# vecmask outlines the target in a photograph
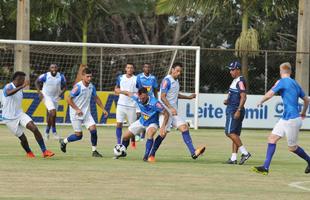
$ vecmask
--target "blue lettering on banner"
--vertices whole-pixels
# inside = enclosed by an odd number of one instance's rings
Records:
[[[284,110],[284,105],[281,101],[281,103],[277,103],[275,106],[275,110],[276,114],[275,113],[274,117],[282,117]],[[299,102],[298,106],[299,112],[301,112],[303,108],[303,104],[300,104]],[[310,109],[308,109],[306,118],[310,118]]]

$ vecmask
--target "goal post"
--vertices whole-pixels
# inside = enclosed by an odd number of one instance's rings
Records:
[[[34,89],[34,81],[41,73],[45,73],[51,63],[56,63],[64,74],[68,80],[68,89],[71,89],[72,85],[81,66],[82,60],[82,51],[83,47],[87,47],[88,68],[90,67],[94,75],[94,82],[98,90],[105,91],[113,91],[117,75],[124,73],[124,67],[127,61],[135,64],[136,74],[142,72],[142,67],[144,63],[150,63],[153,69],[152,72],[157,78],[159,84],[164,77],[169,73],[171,67],[174,62],[179,62],[183,64],[183,73],[179,79],[180,85],[180,92],[189,93],[196,93],[194,112],[194,118],[193,125],[196,130],[198,127],[198,112],[200,68],[200,46],[181,46],[159,45],[112,44],[102,43],[55,42],[39,41],[11,40],[6,40],[0,39],[0,88],[8,81],[9,74],[13,73],[14,69],[14,51],[18,45],[28,45],[29,49],[29,66],[24,66],[30,70],[30,78],[31,82],[30,89]]]

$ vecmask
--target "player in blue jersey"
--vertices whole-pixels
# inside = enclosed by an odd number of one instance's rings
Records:
[[[242,143],[240,137],[242,126],[242,122],[244,118],[245,112],[244,105],[246,101],[246,83],[244,78],[241,74],[241,64],[236,61],[229,64],[230,75],[234,78],[231,84],[229,90],[228,99],[224,100],[224,104],[227,105],[226,114],[225,134],[232,140],[232,154],[231,158],[226,161],[227,164],[237,164],[237,154],[239,149],[242,154],[239,163],[241,165],[252,156],[246,149]]]
[[[51,128],[55,139],[59,140],[60,138],[61,137],[57,134],[56,127],[56,115],[58,107],[58,102],[61,97],[64,93],[66,89],[66,80],[63,74],[59,73],[58,70],[58,66],[55,64],[51,64],[49,68],[49,72],[43,74],[39,76],[35,82],[36,88],[38,92],[40,99],[42,100],[46,107],[48,111],[47,118],[47,125],[45,135],[45,139],[48,140],[49,138],[49,134]],[[42,93],[41,91],[42,88]]]
[[[29,85],[29,81],[25,79],[26,73],[18,71],[13,74],[12,82],[6,85],[3,89],[2,100],[3,106],[2,113],[3,121],[13,134],[18,137],[20,141],[23,148],[26,152],[27,157],[31,158],[35,157],[29,146],[27,139],[23,131],[23,127],[29,129],[34,135],[36,140],[40,147],[44,157],[53,157],[54,153],[46,149],[45,143],[39,130],[32,120],[27,114],[23,112],[22,107],[23,92],[23,88],[27,87]]]
[[[290,77],[292,71],[290,63],[284,63],[280,65],[280,73],[281,79],[277,81],[273,88],[266,93],[262,99],[258,104],[258,106],[262,106],[262,104],[271,98],[277,93],[280,93],[284,106],[284,112],[281,118],[274,127],[271,133],[268,138],[268,144],[265,162],[262,166],[255,167],[252,169],[256,172],[266,175],[269,173],[269,169],[271,161],[276,149],[276,144],[282,137],[286,136],[289,150],[297,155],[303,159],[307,162],[307,166],[304,173],[310,173],[310,158],[308,154],[298,145],[298,140],[299,130],[302,125],[302,121],[306,116],[306,112],[309,104],[309,100],[300,86],[295,80]],[[303,101],[303,107],[301,113],[299,113],[299,107],[298,100],[300,97]]]
[[[163,125],[160,129],[160,134],[164,134],[166,125],[169,118],[169,114],[163,106],[154,96],[150,96],[148,90],[142,87],[138,91],[138,96],[133,93],[125,91],[119,92],[130,97],[136,102],[139,107],[141,111],[141,115],[139,119],[129,126],[128,130],[123,136],[122,140],[122,144],[127,148],[129,144],[129,141],[132,136],[137,134],[141,132],[142,130],[146,130],[147,136],[146,146],[145,153],[143,159],[145,161],[147,161],[151,150],[153,146],[154,136],[159,126],[159,114],[163,114]],[[124,157],[128,154],[123,154],[118,157]]]

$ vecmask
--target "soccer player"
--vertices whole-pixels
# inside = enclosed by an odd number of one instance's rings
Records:
[[[54,153],[46,149],[44,141],[40,132],[37,127],[29,116],[23,112],[21,107],[22,103],[23,95],[23,89],[29,85],[29,81],[25,79],[26,73],[18,71],[13,74],[12,80],[13,79],[11,83],[9,83],[4,87],[3,92],[2,100],[3,106],[2,111],[3,121],[10,130],[15,136],[19,138],[21,145],[26,152],[27,157],[31,158],[35,157],[34,153],[30,149],[27,139],[23,131],[23,126],[33,132],[36,140],[40,147],[44,157],[50,157],[54,156]]]
[[[129,126],[128,131],[124,135],[122,140],[122,144],[127,148],[129,144],[129,141],[132,136],[137,134],[141,132],[142,130],[146,130],[147,136],[146,146],[145,153],[143,159],[145,161],[147,161],[153,144],[154,139],[153,138],[158,128],[159,124],[159,114],[163,114],[163,125],[160,130],[160,134],[164,134],[166,125],[168,121],[169,117],[168,113],[161,103],[153,96],[149,95],[151,93],[145,88],[143,87],[138,90],[138,95],[125,91],[120,91],[120,93],[130,97],[136,102],[139,107],[141,111],[141,115],[139,119]],[[128,154],[123,154],[118,157],[124,157]]]
[[[276,149],[276,144],[282,137],[286,136],[289,150],[297,155],[303,159],[307,162],[307,166],[304,173],[310,173],[310,158],[308,154],[298,145],[298,140],[299,130],[302,125],[302,121],[306,116],[306,112],[309,104],[309,100],[300,86],[295,80],[290,77],[292,71],[290,63],[287,62],[280,65],[280,75],[281,79],[277,81],[275,85],[264,96],[258,104],[258,106],[262,106],[262,104],[274,96],[275,93],[280,93],[284,106],[284,112],[281,118],[274,127],[271,133],[268,138],[268,144],[265,162],[262,166],[255,167],[252,169],[256,172],[266,175],[268,174],[271,161]],[[300,115],[299,111],[299,107],[298,100],[300,97],[303,101],[303,107]]]
[[[240,165],[244,164],[252,155],[247,151],[240,138],[241,131],[242,127],[242,122],[244,118],[245,112],[244,105],[246,101],[246,83],[244,78],[241,74],[241,64],[237,61],[233,61],[235,62],[230,63],[229,68],[231,77],[234,78],[230,86],[229,90],[228,99],[224,100],[224,104],[227,105],[226,113],[226,117],[225,132],[226,136],[230,138],[232,142],[232,153],[231,158],[226,161],[227,164],[237,164],[237,153],[239,149],[242,154],[240,159],[239,164]]]
[[[70,106],[70,117],[73,129],[75,133],[64,139],[60,139],[60,147],[62,152],[66,153],[66,147],[68,143],[76,141],[81,140],[83,135],[82,130],[82,124],[84,124],[86,128],[90,131],[92,148],[92,157],[103,157],[96,149],[97,145],[97,131],[95,122],[91,114],[90,110],[90,106],[91,98],[94,98],[96,103],[103,111],[105,118],[108,114],[103,105],[101,101],[97,95],[95,86],[91,82],[92,77],[92,73],[89,68],[85,68],[82,72],[82,80],[74,85],[73,89],[71,91],[67,101]]]
[[[117,144],[121,144],[122,132],[122,128],[123,124],[127,117],[127,121],[130,125],[135,121],[137,117],[136,112],[136,104],[134,100],[127,96],[123,94],[119,93],[120,91],[137,92],[137,79],[135,75],[134,74],[134,65],[131,63],[127,63],[125,69],[125,74],[118,76],[116,83],[115,90],[115,94],[120,96],[117,103],[116,118],[117,123],[116,128],[116,132]],[[135,139],[133,136],[132,141],[132,147],[135,148]]]
[[[160,93],[160,100],[164,105],[168,111],[170,115],[169,120],[165,128],[165,132],[161,132],[156,138],[148,160],[150,162],[155,162],[155,154],[161,143],[167,134],[170,130],[171,125],[179,130],[182,134],[184,142],[188,148],[190,154],[193,159],[197,159],[200,155],[204,153],[206,147],[200,147],[196,149],[195,148],[192,142],[192,140],[189,132],[189,128],[186,122],[178,115],[177,110],[177,103],[178,99],[193,99],[196,97],[196,93],[189,96],[183,95],[179,93],[180,86],[178,80],[178,79],[182,72],[182,63],[174,63],[172,67],[170,75],[167,75],[163,80],[161,84]],[[160,119],[160,127],[164,126],[163,125],[163,116],[160,116],[159,121]]]
[[[49,139],[49,135],[50,129],[51,128],[55,139],[59,140],[60,138],[56,130],[56,115],[58,107],[58,102],[60,98],[64,93],[66,89],[66,80],[63,74],[59,73],[58,70],[58,66],[55,64],[51,64],[49,68],[49,72],[43,74],[39,76],[37,80],[35,82],[36,88],[38,92],[40,98],[44,103],[48,111],[47,120],[47,125],[45,133],[45,139],[47,140]],[[41,86],[43,83],[42,92],[41,91]]]

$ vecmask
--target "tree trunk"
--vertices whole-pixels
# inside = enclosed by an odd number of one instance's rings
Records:
[[[88,25],[88,20],[86,19],[84,19],[82,29],[82,41],[83,43],[87,43],[87,39]],[[84,46],[82,48],[82,63],[83,65],[87,65],[87,48],[88,47]]]
[[[180,16],[178,21],[177,22],[177,23],[174,35],[173,41],[173,45],[177,45],[179,44],[181,35],[182,27],[184,20],[184,16]]]
[[[247,52],[243,52],[241,60],[242,68],[242,73],[247,82],[247,83],[248,89],[250,85],[249,84],[248,67],[248,54]],[[243,8],[242,13],[242,32],[245,33],[248,31],[248,14],[247,10],[244,9],[246,8]],[[244,51],[244,49],[241,50]]]

